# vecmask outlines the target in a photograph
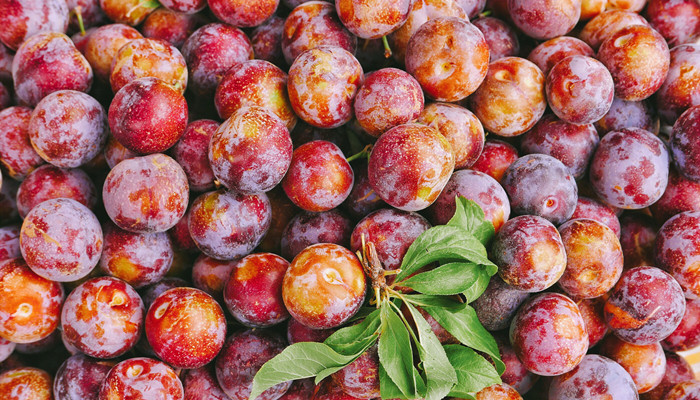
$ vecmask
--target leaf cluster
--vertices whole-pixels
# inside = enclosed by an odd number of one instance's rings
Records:
[[[334,333],[323,343],[307,342],[293,344],[262,366],[254,378],[250,400],[255,399],[266,389],[285,381],[314,377],[317,383],[351,363],[372,346],[378,345],[380,390],[382,399],[415,399],[438,400],[448,397],[474,399],[474,393],[488,386],[498,383],[505,367],[500,358],[495,340],[479,321],[474,310],[469,304],[483,293],[490,279],[497,271],[497,266],[488,259],[486,246],[494,235],[494,225],[485,220],[483,210],[474,202],[458,196],[454,216],[446,225],[432,227],[419,236],[408,249],[395,280],[376,301],[377,309],[366,307],[359,312],[365,317],[359,323],[340,329]],[[421,308],[461,343],[452,345],[442,345],[421,312]],[[410,288],[415,292],[408,294],[397,291],[396,287]]]

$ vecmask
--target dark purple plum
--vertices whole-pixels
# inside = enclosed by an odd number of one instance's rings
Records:
[[[569,219],[575,210],[578,197],[578,189],[574,178],[567,167],[560,161],[554,157],[543,154],[530,154],[519,158],[509,166],[502,180],[502,184],[510,199],[511,208],[514,214],[519,215],[527,214],[540,216],[557,225],[562,223]]]
[[[642,209],[656,202],[663,194],[667,186],[669,173],[669,155],[664,144],[660,138],[641,128],[626,128],[621,130],[610,132],[603,137],[591,160],[589,176],[590,181],[597,195],[605,202],[615,207],[627,209]]]

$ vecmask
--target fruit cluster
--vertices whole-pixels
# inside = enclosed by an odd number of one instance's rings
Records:
[[[462,376],[445,398],[561,400],[586,399],[700,400],[700,383],[678,352],[700,346],[700,3],[696,0],[229,0],[0,0],[0,400],[245,400],[251,396],[258,371],[292,344],[329,341],[336,349],[358,345],[339,328],[374,329],[382,336],[318,382],[302,379],[270,385],[257,400],[338,400],[424,397],[437,400],[429,350],[410,343],[433,343]],[[383,305],[398,312],[381,318],[410,326],[393,362],[387,359],[388,332],[375,325],[383,292],[395,295]],[[470,338],[421,295],[444,294],[475,324]],[[430,229],[456,219],[485,245],[484,256],[459,241],[459,228],[442,237]],[[470,347],[481,351],[495,366],[465,362]],[[460,197],[472,201],[483,211],[461,216]],[[406,254],[427,261],[408,276]],[[448,250],[452,246],[484,262],[460,261]],[[499,385],[480,372],[504,366]],[[494,265],[493,274],[474,270],[479,265]],[[426,300],[423,308],[402,298]],[[289,370],[307,368],[290,360]]]

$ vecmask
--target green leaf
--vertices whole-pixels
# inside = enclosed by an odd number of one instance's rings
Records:
[[[489,361],[472,350],[461,345],[448,345],[443,347],[450,362],[454,366],[458,378],[458,382],[452,389],[448,395],[461,398],[473,398],[472,394],[492,385],[501,383],[500,376]]]
[[[494,273],[497,271],[497,266],[488,259],[485,247],[473,236],[463,229],[452,226],[435,226],[424,232],[412,243],[402,261],[401,271],[397,276],[396,280],[400,282],[422,267],[433,262],[447,263],[452,262],[471,262],[485,266]]]
[[[463,344],[477,350],[485,353],[489,355],[495,363],[497,371],[501,374],[505,371],[505,365],[500,358],[498,348],[494,338],[491,335],[482,325],[478,319],[476,313],[470,305],[453,302],[453,305],[446,307],[443,299],[436,301],[428,296],[423,296],[421,307],[427,312],[445,329]],[[414,295],[408,298],[413,299]]]
[[[398,387],[392,380],[388,375],[382,364],[380,362],[379,368],[380,390],[380,394],[382,399],[409,399]]]
[[[256,399],[262,392],[275,385],[291,380],[313,377],[326,372],[326,376],[341,369],[356,359],[360,354],[350,356],[339,354],[323,343],[309,342],[300,342],[287,347],[279,354],[264,364],[255,375],[251,392],[250,399]]]
[[[406,398],[414,398],[418,396],[416,379],[420,379],[413,363],[413,356],[411,348],[411,340],[407,328],[401,319],[391,307],[389,303],[385,301],[380,308],[381,326],[381,332],[378,345],[378,353],[380,362],[380,366],[384,368],[387,377]],[[386,379],[382,381],[380,376],[380,388],[383,398],[391,398],[384,395],[384,386],[391,387]]]
[[[382,399],[409,399],[409,397],[405,396],[388,375],[381,364],[379,366],[380,394]],[[422,394],[426,392],[425,384],[419,375],[416,380],[417,390],[417,398],[421,398]]]
[[[379,336],[379,331],[381,322],[380,317],[380,310],[375,308],[362,322],[337,330],[323,342],[339,354],[349,355],[361,354],[374,344],[377,340]]]
[[[423,294],[438,295],[452,295],[464,292],[469,289],[478,282],[482,273],[482,268],[473,263],[454,262],[446,264],[434,269],[414,275],[402,282],[401,285],[411,288]]]
[[[487,245],[495,235],[495,230],[493,224],[485,219],[485,215],[482,209],[477,203],[462,196],[457,196],[455,200],[456,204],[455,214],[446,225],[459,227],[466,230],[478,239],[483,245]]]
[[[483,294],[487,287],[491,279],[491,275],[484,269],[480,269],[476,271],[477,278],[473,285],[472,285],[461,293],[465,295],[467,303],[471,303]]]
[[[423,363],[423,367],[426,377],[426,391],[425,400],[441,400],[449,393],[452,388],[458,381],[457,375],[441,344],[428,323],[416,308],[409,303],[406,304],[412,316],[415,323],[419,338],[418,348],[420,357]]]
[[[442,296],[416,294],[403,295],[403,299],[412,304],[422,307],[434,307],[451,308],[456,309],[462,306],[463,303],[457,301],[448,297]]]

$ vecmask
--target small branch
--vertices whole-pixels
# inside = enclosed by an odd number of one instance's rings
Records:
[[[363,157],[367,157],[369,160],[369,155],[371,154],[372,144],[368,144],[359,152],[351,156],[346,159],[349,163],[357,159]]]

